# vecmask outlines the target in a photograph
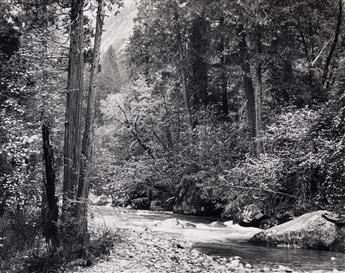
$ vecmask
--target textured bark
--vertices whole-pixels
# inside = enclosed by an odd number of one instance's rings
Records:
[[[43,236],[45,237],[47,245],[48,253],[53,254],[55,253],[58,245],[58,231],[57,227],[58,215],[58,211],[57,198],[55,192],[56,184],[56,176],[54,166],[54,153],[53,148],[50,142],[50,128],[48,123],[44,103],[45,103],[42,99],[42,133],[43,149],[44,173],[44,185],[42,203],[42,208]],[[47,31],[48,33],[48,13],[47,8],[48,5],[47,0],[42,1],[43,23],[43,28],[44,38],[43,42],[44,52],[44,60],[47,60],[48,50]],[[48,73],[46,69],[43,70],[43,82],[45,86],[48,81]]]
[[[250,60],[248,51],[248,47],[246,39],[246,35],[240,30],[240,43],[239,43],[241,59],[241,65],[243,81],[244,88],[247,100],[247,111],[249,127],[249,131],[251,140],[254,140],[256,136],[256,120],[255,91],[252,78],[250,67]],[[254,145],[253,148],[253,152],[255,152]]]
[[[90,75],[90,79],[87,102],[87,107],[85,121],[85,126],[83,135],[82,150],[82,161],[77,196],[78,202],[76,206],[75,215],[80,220],[79,231],[83,235],[83,243],[86,243],[88,239],[87,228],[87,203],[89,190],[88,167],[92,159],[92,144],[95,111],[96,93],[96,81],[100,58],[100,50],[102,35],[105,14],[104,9],[104,0],[98,0],[98,5],[96,21],[96,29],[94,43],[94,55]]]
[[[70,16],[71,23],[70,32],[70,45],[67,88],[66,108],[65,117],[64,161],[63,197],[62,219],[64,223],[62,237],[62,242],[65,249],[69,251],[79,251],[83,249],[82,245],[85,234],[79,228],[80,220],[75,213],[75,206],[78,205],[76,201],[79,178],[80,174],[81,158],[81,118],[82,98],[84,81],[83,80],[84,60],[83,55],[84,49],[83,36],[83,16],[84,0],[72,0]]]
[[[179,58],[179,66],[180,76],[182,81],[182,85],[184,101],[185,106],[187,114],[188,121],[191,128],[193,128],[193,124],[191,112],[190,97],[189,91],[188,89],[187,78],[184,66],[184,53],[181,35],[180,25],[179,20],[179,16],[177,6],[175,9],[174,19],[175,21],[175,28],[178,46]]]
[[[209,104],[208,87],[208,64],[206,61],[206,56],[208,49],[208,23],[205,18],[201,16],[197,16],[193,21],[192,25],[192,29],[190,39],[190,44],[191,64],[192,70],[190,82],[191,90],[192,103],[192,107],[198,110],[202,106],[206,106]]]
[[[45,187],[45,192],[46,208],[44,209],[43,230],[43,234],[46,240],[49,254],[55,253],[56,249],[58,245],[58,231],[57,227],[58,215],[58,211],[57,198],[55,192],[55,185],[56,177],[54,167],[54,158],[53,149],[50,143],[50,135],[49,128],[45,122],[43,122],[42,129],[43,149],[43,153],[45,169],[45,177],[44,181]]]
[[[220,20],[220,25],[221,37],[220,41],[221,61],[221,96],[222,114],[225,121],[229,118],[229,107],[227,90],[228,82],[227,72],[226,63],[225,44],[224,33],[225,29],[224,28],[224,19],[223,16]]]
[[[257,37],[256,43],[258,58],[255,69],[256,86],[255,91],[255,101],[256,109],[255,107],[256,121],[256,137],[259,138],[262,136],[263,125],[262,122],[262,105],[263,93],[262,72],[262,62],[261,60],[262,48],[260,32],[258,32]],[[256,154],[257,156],[261,153],[262,149],[262,144],[258,139],[255,144],[256,148]]]
[[[145,142],[141,137],[136,127],[136,124],[133,129],[129,122],[127,122],[127,127],[130,131],[133,136],[139,144],[143,149],[145,151],[146,151],[151,158],[152,159],[156,159],[156,158],[153,151]]]
[[[83,69],[84,65],[83,52],[83,12],[84,0],[73,0],[71,3],[71,24],[70,41],[69,64],[68,71],[67,94],[66,104],[65,123],[64,161],[64,181],[63,185],[64,203],[64,209],[68,209],[69,200],[75,199],[76,195],[77,184],[79,180],[81,153],[81,133],[81,108],[83,88]]]

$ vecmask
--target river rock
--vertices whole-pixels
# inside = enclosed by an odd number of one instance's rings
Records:
[[[184,228],[184,225],[176,218],[170,218],[172,219],[168,219],[161,221],[160,221],[154,224],[155,227],[158,227],[162,229],[171,229],[180,228]]]
[[[238,260],[233,260],[230,262],[230,266],[232,267],[236,267],[235,268],[239,267],[240,263],[240,261]]]
[[[290,273],[288,272],[293,272],[293,270],[288,267],[281,265],[279,265],[278,268],[279,272],[285,272]]]
[[[118,262],[119,266],[124,267],[126,267],[130,265],[132,263],[128,260],[119,260]]]
[[[327,250],[345,252],[345,230],[343,226],[339,226],[336,224],[325,219],[322,215],[331,215],[331,212],[321,210],[305,214],[293,220],[258,233],[250,240],[252,243],[270,246],[279,246],[303,248],[323,250]]]
[[[222,223],[224,222],[214,221],[216,222],[213,222],[209,225],[213,227],[222,228],[227,227],[226,224]]]
[[[252,267],[252,265],[248,263],[246,263],[245,266],[245,268],[251,269]]]
[[[184,225],[184,227],[189,228],[196,228],[196,225],[192,223],[186,222]]]

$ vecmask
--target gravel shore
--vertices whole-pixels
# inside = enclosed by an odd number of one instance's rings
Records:
[[[153,232],[149,230],[142,232],[121,229],[118,232],[124,240],[116,244],[110,255],[99,261],[91,267],[85,268],[76,268],[72,273],[170,273],[207,272],[222,273],[230,272],[241,273],[264,272],[274,272],[278,273],[287,272],[299,272],[286,267],[278,265],[272,268],[267,267],[255,268],[250,264],[242,262],[240,257],[234,257],[228,258],[209,256],[193,248],[191,242],[182,241],[169,235]],[[332,271],[312,271],[313,273],[340,272],[336,270]]]

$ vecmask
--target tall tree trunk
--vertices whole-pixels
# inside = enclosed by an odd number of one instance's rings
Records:
[[[256,121],[256,137],[259,138],[262,136],[263,125],[262,124],[262,105],[263,93],[262,72],[262,63],[261,56],[262,52],[261,35],[259,30],[257,33],[257,39],[256,43],[258,58],[255,69],[256,86],[255,91],[255,101],[256,109],[255,107]],[[261,141],[257,140],[256,143],[256,155],[259,156],[262,150],[262,145]]]
[[[179,20],[178,7],[175,7],[175,12],[174,16],[175,24],[175,28],[178,46],[179,58],[179,67],[180,75],[182,82],[182,86],[184,101],[185,106],[187,115],[188,122],[190,127],[193,128],[194,126],[192,115],[191,113],[190,96],[188,88],[186,72],[185,73],[184,56],[183,44],[182,42],[180,24]]]
[[[80,174],[81,152],[81,112],[83,88],[84,83],[83,79],[84,61],[83,54],[84,50],[83,45],[83,16],[84,0],[72,0],[70,16],[71,21],[70,40],[70,45],[67,88],[66,108],[65,117],[64,161],[63,199],[63,220],[66,221],[66,228],[65,232],[70,234],[65,234],[68,241],[65,242],[66,247],[79,247],[78,242],[83,235],[78,233],[77,225],[78,219],[72,220],[74,213],[74,209],[77,193],[78,183]],[[70,242],[71,238],[76,241]]]
[[[100,58],[100,50],[105,13],[104,8],[104,0],[98,0],[98,4],[96,20],[96,29],[94,41],[94,55],[91,67],[87,106],[82,146],[82,164],[80,174],[77,196],[78,202],[76,208],[75,214],[78,219],[80,219],[80,224],[79,229],[80,233],[84,235],[83,239],[83,243],[88,243],[87,216],[87,203],[89,191],[88,166],[91,162],[92,158],[92,144],[95,111],[96,93],[96,81]]]
[[[44,188],[42,208],[43,215],[43,234],[46,240],[48,253],[53,254],[55,253],[58,245],[58,231],[57,227],[58,215],[58,211],[57,198],[55,192],[55,187],[56,176],[54,166],[54,154],[53,149],[50,143],[50,128],[47,115],[46,114],[44,97],[43,95],[42,104],[42,136],[43,146],[44,174]],[[44,52],[44,61],[47,61],[48,49],[48,9],[48,5],[47,0],[43,0],[42,4],[43,20],[43,28],[44,38],[43,42]],[[43,71],[43,84],[44,88],[47,88],[48,77],[48,73],[45,68]],[[46,90],[42,90],[42,92],[47,92]]]
[[[198,110],[202,106],[207,106],[209,103],[210,97],[208,94],[208,64],[206,60],[206,55],[208,50],[209,42],[208,35],[207,31],[209,26],[207,20],[202,16],[198,16],[192,21],[190,40],[190,45],[191,65],[192,71],[190,80],[192,103],[192,107]]]
[[[45,180],[44,178],[45,186],[45,193],[46,205],[45,214],[43,215],[44,219],[43,234],[46,240],[48,251],[49,254],[54,254],[58,245],[58,231],[57,227],[58,215],[58,211],[57,198],[55,194],[55,185],[56,177],[54,167],[54,162],[53,149],[50,143],[50,131],[46,121],[43,121],[42,127],[43,149],[43,154],[45,166]]]
[[[239,42],[241,61],[241,65],[243,81],[244,88],[247,100],[247,109],[249,128],[250,138],[253,142],[256,137],[256,120],[255,91],[252,78],[250,66],[250,61],[247,42],[245,33],[241,30],[239,31],[240,37],[240,44]],[[254,141],[252,147],[252,152],[255,153],[256,151]]]
[[[255,108],[256,128],[256,138],[260,138],[262,135],[263,126],[262,123],[262,101],[263,97],[262,80],[262,65],[260,62],[256,67],[256,78],[255,99]],[[262,151],[262,144],[260,140],[256,140],[255,147],[256,145],[256,155],[259,156]]]
[[[225,32],[224,25],[224,17],[220,17],[220,25],[221,37],[220,41],[221,61],[221,97],[222,113],[224,120],[228,120],[229,116],[229,106],[227,90],[228,82],[227,72],[226,63],[225,47],[224,30]]]

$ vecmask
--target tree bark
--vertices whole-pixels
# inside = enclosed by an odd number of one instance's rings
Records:
[[[241,30],[239,31],[240,39],[240,43],[239,43],[241,59],[241,64],[243,83],[246,96],[247,100],[247,111],[249,128],[250,138],[253,143],[252,148],[252,152],[255,153],[255,149],[254,140],[256,137],[256,120],[255,91],[252,78],[250,66],[250,61],[247,42],[245,33]]]
[[[46,114],[44,97],[43,95],[42,104],[42,128],[41,126],[42,134],[43,147],[44,175],[44,187],[42,209],[43,235],[46,240],[48,252],[52,255],[55,253],[58,245],[58,231],[57,227],[58,215],[58,210],[57,199],[55,191],[56,176],[54,166],[54,153],[50,141],[50,129]],[[43,0],[42,4],[43,20],[43,30],[44,38],[43,42],[44,52],[44,61],[47,61],[48,49],[48,9],[48,5],[47,0]],[[43,71],[43,84],[45,89],[47,87],[48,77],[48,73],[45,68]],[[48,92],[43,90],[42,90],[42,92]]]
[[[48,251],[49,254],[54,254],[58,245],[58,231],[57,227],[58,215],[58,211],[57,198],[55,192],[55,185],[56,177],[54,167],[54,160],[53,149],[50,143],[50,131],[48,126],[45,121],[43,121],[42,128],[43,149],[43,153],[45,168],[45,180],[44,178],[45,186],[45,193],[46,205],[47,207],[44,211],[44,221],[43,234],[46,240]]]
[[[191,102],[193,109],[198,110],[203,106],[207,106],[210,101],[210,97],[208,94],[208,64],[206,60],[206,53],[207,55],[209,41],[207,32],[209,27],[207,20],[202,16],[198,16],[193,19],[191,28],[190,41],[191,76],[190,79],[191,98],[192,98]]]
[[[263,93],[262,72],[262,64],[261,57],[262,51],[261,36],[260,31],[257,31],[256,43],[258,58],[255,69],[256,86],[255,91],[255,101],[256,109],[255,107],[256,121],[256,138],[260,138],[262,135],[262,131],[263,127],[262,122],[262,105]],[[256,140],[255,147],[256,145],[256,155],[259,156],[262,150],[262,144],[260,140]]]
[[[228,82],[227,72],[226,63],[225,44],[224,33],[224,17],[220,17],[220,25],[221,37],[220,41],[221,61],[221,98],[222,112],[223,118],[224,120],[228,120],[229,116],[229,106],[227,90]]]
[[[104,0],[98,0],[98,4],[96,20],[96,28],[94,42],[94,52],[93,61],[91,67],[90,78],[87,102],[87,107],[85,121],[85,125],[82,144],[82,162],[78,187],[77,196],[78,201],[76,206],[75,215],[80,221],[79,232],[85,236],[82,239],[84,244],[88,242],[87,215],[87,203],[89,191],[89,186],[88,173],[87,171],[92,159],[92,144],[95,112],[96,92],[97,91],[96,82],[100,58],[100,50],[105,13],[104,8]]]
[[[83,16],[84,0],[72,0],[71,3],[70,21],[71,19],[70,42],[69,63],[68,70],[67,93],[65,119],[64,159],[63,201],[63,219],[65,222],[65,231],[64,237],[67,241],[64,242],[65,246],[70,248],[79,247],[79,238],[84,236],[78,233],[77,225],[78,219],[73,219],[74,215],[74,209],[76,202],[78,183],[80,174],[81,154],[81,112],[83,88],[84,83],[83,79],[84,61],[83,54],[84,50],[83,43],[84,36],[83,23]],[[71,239],[75,240],[72,243]]]
[[[256,78],[257,84],[255,91],[255,105],[256,131],[256,138],[260,138],[262,135],[262,131],[263,127],[262,122],[262,102],[263,96],[262,91],[262,65],[263,64],[259,63],[256,68]],[[262,145],[261,141],[257,139],[255,143],[256,149],[256,155],[259,156],[262,150]]]
[[[182,82],[182,86],[184,101],[185,106],[187,115],[187,117],[190,128],[194,127],[193,121],[191,113],[190,96],[188,88],[187,79],[184,66],[184,53],[182,41],[181,34],[179,19],[178,9],[176,6],[175,8],[174,18],[175,22],[175,28],[178,46],[179,60],[179,67],[180,75]]]
[[[153,151],[144,141],[141,137],[136,127],[136,125],[134,125],[134,130],[132,127],[130,123],[128,121],[127,123],[127,127],[130,131],[133,136],[139,144],[143,149],[143,150],[147,152],[151,159],[156,159],[156,158]]]

